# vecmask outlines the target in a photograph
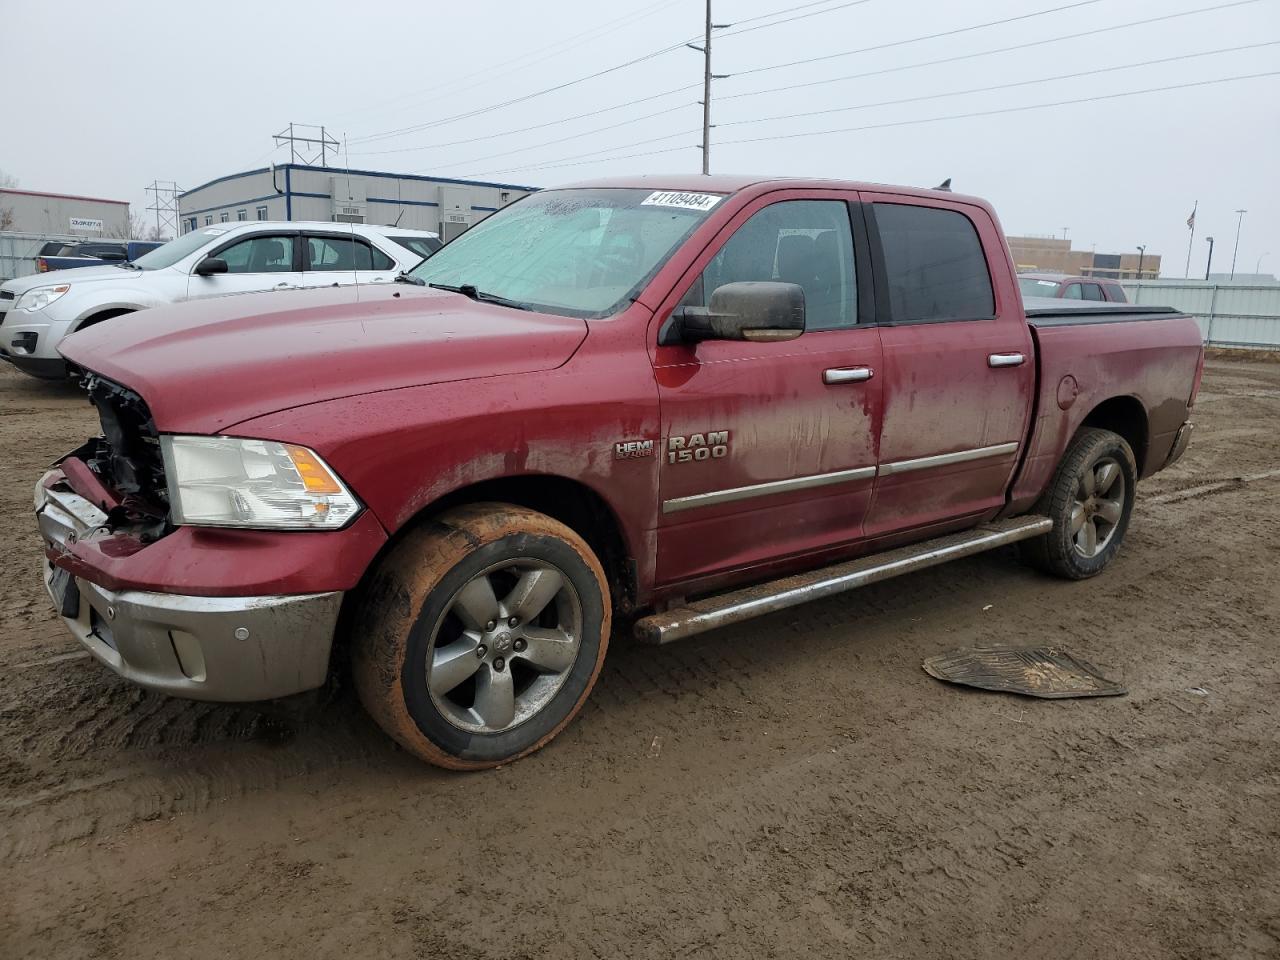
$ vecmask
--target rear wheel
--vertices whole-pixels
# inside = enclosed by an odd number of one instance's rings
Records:
[[[1033,564],[1053,574],[1071,579],[1082,579],[1096,575],[1109,564],[1119,550],[1129,524],[1135,497],[1137,472],[1135,458],[1127,442],[1117,434],[1103,429],[1087,428],[1079,432],[1070,446],[1048,490],[1032,511],[1049,516],[1054,522],[1053,529],[1042,537],[1023,542],[1023,554]]]
[[[513,760],[539,748],[563,729],[584,704],[604,659],[610,626],[609,592],[602,568],[586,543],[568,527],[536,511],[505,504],[478,504],[455,508],[410,533],[379,563],[354,622],[353,674],[363,704],[384,730],[421,759],[453,769],[477,769]]]

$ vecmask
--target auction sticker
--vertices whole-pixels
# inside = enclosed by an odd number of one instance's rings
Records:
[[[657,191],[650,194],[641,204],[681,208],[707,212],[724,198],[719,195],[711,194],[665,191]]]

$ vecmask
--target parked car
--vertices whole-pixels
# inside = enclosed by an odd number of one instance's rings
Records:
[[[0,285],[0,356],[22,371],[41,378],[62,378],[68,369],[57,347],[67,334],[127,314],[164,304],[247,292],[338,285],[388,282],[423,259],[419,251],[403,245],[411,238],[423,243],[438,240],[434,233],[376,226],[323,223],[254,221],[201,227],[161,246],[134,261],[15,279]]]
[[[110,262],[132,261],[161,246],[161,242],[133,240],[123,241],[102,241],[94,240],[54,244],[45,244],[35,260],[37,273],[45,273],[57,270],[73,269],[99,265]]]
[[[615,615],[631,622],[640,641],[658,644],[1015,541],[1035,565],[1068,580],[1094,577],[1117,556],[1131,519],[1137,483],[1176,461],[1187,445],[1204,356],[1196,321],[1171,309],[1098,304],[1025,310],[1001,227],[985,201],[947,193],[825,181],[676,177],[619,179],[541,191],[504,208],[442,248],[397,284],[221,299],[166,308],[70,336],[61,349],[83,369],[104,430],[42,477],[35,494],[49,592],[67,627],[101,663],[142,686],[182,697],[235,701],[280,697],[323,685],[337,656],[350,656],[358,695],[382,728],[420,758],[451,768],[489,767],[530,753],[557,735],[582,707],[602,666]]]
[[[1023,297],[1058,298],[1101,302],[1128,303],[1122,286],[1116,281],[1102,278],[1046,273],[1023,273],[1018,276],[1018,284]]]

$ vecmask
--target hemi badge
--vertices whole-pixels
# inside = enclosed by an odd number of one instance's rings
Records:
[[[614,457],[618,460],[638,459],[652,456],[654,451],[654,441],[651,439],[641,440],[624,441],[615,443]]]

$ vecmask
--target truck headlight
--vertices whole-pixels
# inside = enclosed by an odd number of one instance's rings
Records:
[[[342,528],[361,509],[358,501],[317,454],[302,446],[264,440],[223,437],[163,435],[161,439],[173,523],[190,525],[293,530],[328,530]]]
[[[43,309],[61,297],[69,291],[70,283],[32,288],[21,295],[16,301],[13,308],[14,311],[33,312]]]

